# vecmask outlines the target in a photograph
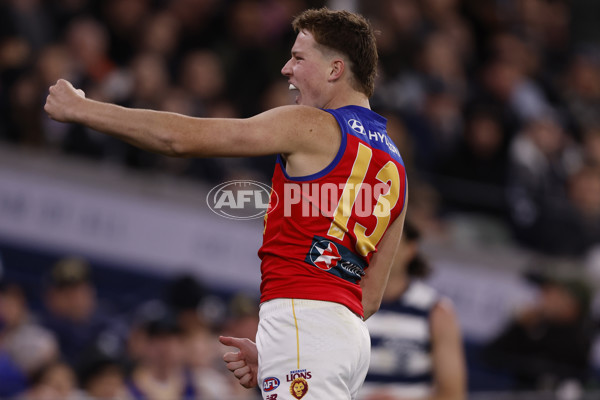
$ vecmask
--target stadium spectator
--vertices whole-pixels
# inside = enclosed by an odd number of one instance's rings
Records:
[[[507,182],[507,145],[508,141],[498,118],[493,111],[482,108],[477,108],[467,115],[464,130],[456,151],[451,153],[447,158],[441,160],[436,168],[435,185],[444,199],[444,212],[475,212],[504,217],[506,212],[506,200],[504,194]]]
[[[93,285],[89,263],[83,259],[74,257],[66,257],[55,263],[48,278],[48,287],[44,298],[45,312],[42,316],[41,322],[48,329],[56,335],[62,356],[72,365],[77,365],[80,356],[90,349],[97,348],[105,349],[110,352],[120,350],[124,335],[124,328],[119,318],[108,311],[107,307],[100,305]]]
[[[18,284],[2,282],[0,286],[0,397],[10,397],[19,393],[27,388],[27,382],[38,369],[59,357],[59,351],[57,341],[51,332],[38,325],[28,307],[24,292]]]
[[[582,166],[582,155],[579,147],[575,145],[559,123],[554,118],[546,118],[530,122],[511,144],[509,164],[509,205],[516,236],[521,242],[543,252],[565,255],[572,254],[567,247],[563,249],[560,243],[562,239],[564,226],[574,222],[570,217],[563,214],[564,210],[572,207],[567,194],[567,185],[571,177]]]
[[[102,353],[102,351],[97,350],[88,353],[78,365],[76,372],[78,376],[79,385],[85,394],[91,399],[122,400],[132,400],[132,396],[128,393],[126,383],[126,373],[124,365],[117,359]]]
[[[30,386],[28,390],[19,395],[16,399],[25,400],[49,400],[56,399],[75,400],[82,397],[82,392],[78,389],[75,371],[66,363],[56,360],[44,365],[33,374],[30,380]]]
[[[182,398],[194,398],[199,395],[198,390],[194,385],[191,373],[185,364],[185,358],[183,338],[183,332],[172,315],[168,313],[148,321],[143,325],[143,333],[145,337],[145,345],[133,370],[128,385],[129,394],[136,400],[176,400]]]
[[[590,351],[594,329],[590,313],[590,304],[592,293],[587,283],[570,270],[566,272],[554,271],[551,265],[544,265],[545,271],[530,272],[528,278],[539,287],[539,293],[532,303],[522,307],[507,324],[502,332],[487,345],[486,356],[489,363],[513,376],[515,380],[514,389],[525,390],[557,389],[566,382],[574,380],[583,385],[587,382]]]

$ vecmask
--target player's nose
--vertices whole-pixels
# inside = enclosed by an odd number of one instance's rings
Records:
[[[291,76],[291,70],[292,72],[291,65],[291,57],[290,60],[288,60],[281,70],[282,75],[287,76],[287,77]]]

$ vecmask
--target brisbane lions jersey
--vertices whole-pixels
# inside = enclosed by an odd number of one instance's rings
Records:
[[[336,118],[342,133],[341,145],[335,159],[324,170],[309,176],[291,177],[286,173],[284,160],[279,156],[274,170],[269,208],[264,220],[263,244],[258,253],[262,261],[261,302],[277,298],[296,298],[340,302],[358,315],[363,316],[360,281],[385,232],[404,208],[406,192],[406,175],[403,161],[397,148],[386,133],[386,119],[368,109],[357,106],[347,106],[342,108],[325,110]]]

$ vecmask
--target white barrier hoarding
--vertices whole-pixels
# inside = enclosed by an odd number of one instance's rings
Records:
[[[258,253],[262,231],[262,221],[235,221],[221,218],[202,208],[186,208],[140,195],[122,194],[91,186],[80,185],[60,179],[12,170],[0,170],[0,240],[71,254],[79,254],[142,266],[150,271],[163,273],[192,272],[205,281],[236,287],[257,290],[260,277]],[[205,205],[205,200],[202,196],[198,201],[199,205]]]

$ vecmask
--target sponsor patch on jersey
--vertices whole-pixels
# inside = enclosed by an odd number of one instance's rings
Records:
[[[297,399],[300,399],[304,397],[307,393],[309,389],[309,387],[308,383],[305,378],[300,377],[293,380],[290,385],[290,392],[293,397]]]
[[[278,398],[278,394],[271,394],[266,396],[265,400],[277,400]]]
[[[355,254],[342,245],[320,236],[314,236],[310,249],[305,259],[306,262],[320,269],[353,283],[358,283],[364,274],[364,270],[366,263]]]
[[[278,388],[280,384],[280,380],[278,378],[274,377],[268,377],[263,380],[263,391],[268,392],[270,392]]]

